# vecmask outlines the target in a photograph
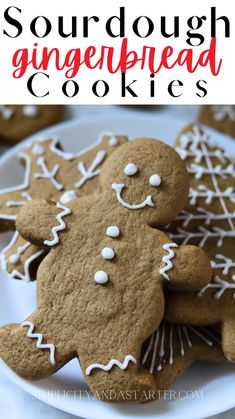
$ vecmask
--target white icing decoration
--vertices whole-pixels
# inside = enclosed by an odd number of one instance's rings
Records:
[[[37,156],[41,156],[45,154],[45,150],[43,146],[37,143],[37,144],[34,145],[32,149],[32,153]]]
[[[214,298],[218,300],[224,293],[225,291],[229,289],[230,291],[231,289],[235,290],[235,283],[230,283],[222,279],[217,275],[213,277],[213,282],[209,284],[200,290],[197,295],[199,296],[197,297],[202,297],[206,290],[209,289],[218,289],[218,291],[214,294]],[[233,282],[234,281],[235,281],[235,276],[234,274],[232,277]],[[233,295],[233,298],[235,298],[235,292]]]
[[[128,163],[130,164],[127,164],[124,170],[125,175],[130,176],[132,176],[136,174],[138,170],[137,166],[133,163]]]
[[[94,276],[94,279],[96,283],[100,284],[104,284],[108,282],[109,278],[108,279],[108,274],[106,272],[102,271],[97,271]]]
[[[7,261],[6,257],[6,253],[10,250],[12,249],[16,242],[19,237],[19,233],[16,231],[13,236],[9,244],[1,251],[0,256],[1,267],[4,272],[9,276],[14,279],[18,279],[22,280],[26,282],[30,282],[31,279],[30,274],[30,267],[31,263],[43,254],[45,253],[45,249],[41,249],[24,261],[23,268],[24,266],[24,273],[20,272],[16,269],[15,268],[12,272],[8,272],[7,265],[8,267],[8,262],[13,264],[18,263],[17,260],[31,245],[32,247],[31,243],[27,242],[26,242],[24,246],[19,247],[17,250],[18,253],[14,255],[11,255]],[[13,260],[12,256],[14,256]]]
[[[67,216],[68,215],[72,213],[71,209],[57,202],[56,207],[63,210],[56,216],[56,218],[57,222],[58,220],[59,225],[53,227],[51,231],[52,231],[53,239],[51,240],[46,240],[45,239],[44,244],[51,247],[59,243],[59,239],[58,232],[62,231],[63,230],[67,227],[63,219],[63,217]]]
[[[95,158],[89,167],[87,169],[83,162],[79,162],[78,165],[78,169],[82,175],[81,179],[77,182],[75,184],[76,187],[79,188],[85,184],[88,180],[100,174],[101,170],[96,168],[103,162],[105,158],[107,153],[103,150],[99,150]]]
[[[204,154],[201,150],[197,149],[194,149],[194,151],[190,151],[186,149],[180,147],[176,147],[175,149],[182,159],[185,160],[188,158],[194,158],[195,163],[201,163],[201,162],[205,157],[216,158],[222,163],[225,163],[228,157],[227,153],[223,150],[219,149],[214,151],[209,151]]]
[[[63,204],[65,204],[77,198],[78,196],[76,192],[72,190],[68,191],[66,191],[60,198],[60,202]]]
[[[190,202],[191,206],[196,204],[198,199],[204,199],[206,204],[211,204],[214,199],[219,198],[227,198],[231,201],[229,202],[235,203],[235,192],[233,188],[234,187],[229,187],[223,191],[214,191],[209,189],[204,185],[199,185],[197,190],[192,189],[194,188],[190,188],[189,199],[190,197]]]
[[[29,329],[27,333],[27,337],[34,339],[37,339],[37,343],[36,345],[38,349],[49,349],[50,351],[50,362],[54,367],[55,363],[55,345],[53,344],[47,343],[49,344],[44,344],[42,343],[43,339],[43,335],[39,333],[33,333],[34,327],[35,327],[34,323],[33,323],[29,321],[25,321],[20,325],[23,327],[27,326]]]
[[[222,263],[218,263],[214,261],[211,261],[211,265],[213,269],[223,269],[222,273],[223,275],[227,275],[229,273],[230,269],[235,267],[235,262],[233,262],[233,260],[224,256],[225,255],[218,254],[214,256],[216,259],[224,261]]]
[[[181,222],[181,226],[186,227],[191,221],[202,220],[205,226],[221,220],[227,221],[229,229],[221,228],[213,224],[211,229],[200,226],[192,231],[188,231],[181,227],[176,227],[176,233],[169,234],[172,239],[180,242],[180,244],[188,244],[191,240],[199,246],[203,248],[211,239],[216,239],[217,247],[222,247],[225,238],[235,238],[235,226],[234,222],[235,216],[235,211],[231,211],[228,207],[228,202],[235,203],[235,194],[233,186],[229,186],[225,190],[221,190],[221,186],[217,179],[219,175],[223,180],[230,177],[234,178],[235,168],[233,164],[229,164],[225,158],[229,158],[222,149],[214,150],[210,150],[209,147],[216,147],[206,134],[201,131],[198,127],[194,127],[192,132],[183,136],[183,141],[180,140],[181,148],[188,147],[184,154],[185,159],[194,157],[196,163],[196,159],[204,160],[206,167],[194,165],[192,171],[197,179],[201,178],[203,174],[209,175],[212,185],[210,189],[204,184],[199,185],[197,190],[190,189],[190,201],[191,205],[195,205],[198,199],[204,200],[205,205],[211,205],[217,198],[222,208],[221,213],[216,214],[203,208],[195,208],[196,212],[189,213],[185,211],[177,218]],[[212,282],[203,288],[198,292],[198,296],[203,296],[207,289],[215,289],[214,298],[218,299],[222,297],[227,289],[231,291],[235,289],[235,276],[230,273],[231,268],[235,268],[235,261],[223,255],[215,255],[215,260],[211,262],[213,270],[221,270],[221,276],[214,275]],[[225,168],[220,165],[216,165],[213,159],[217,159],[226,166]],[[222,279],[222,275],[229,276]],[[235,292],[233,295],[235,299]],[[234,183],[232,179],[231,183]]]
[[[200,220],[204,221],[205,226],[206,225],[210,225],[212,221],[219,220],[228,220],[228,218],[235,219],[235,212],[233,213],[228,213],[228,215],[221,213],[223,214],[215,214],[203,208],[196,208],[196,209],[198,213],[191,213],[184,210],[181,213],[175,220],[180,221],[181,221],[183,227],[187,227],[191,221]]]
[[[16,254],[12,254],[9,258],[9,262],[14,265],[15,264],[17,264],[20,260],[20,256],[17,252]]]
[[[171,249],[172,247],[175,248],[179,246],[175,243],[168,243],[170,244],[165,244],[164,243],[163,248],[167,253],[168,251],[168,255],[167,255],[162,258],[162,262],[166,264],[166,266],[165,266],[159,270],[160,275],[167,280],[170,281],[170,279],[167,273],[165,273],[171,269],[172,269],[173,265],[171,261],[172,258],[174,258],[175,254],[173,250]]]
[[[149,179],[149,182],[151,186],[155,186],[156,187],[160,185],[161,183],[161,177],[157,174],[152,175]]]
[[[224,238],[229,237],[235,237],[235,230],[230,231],[224,230],[215,226],[210,230],[207,229],[202,226],[199,226],[197,232],[193,232],[187,231],[177,226],[176,233],[168,233],[169,237],[175,240],[182,240],[182,245],[187,245],[190,241],[192,239],[201,239],[201,241],[197,244],[198,246],[203,248],[205,245],[208,239],[213,238],[219,239],[217,241],[217,247],[221,247],[223,244]]]
[[[60,168],[60,165],[58,164],[54,165],[53,169],[50,172],[49,170],[44,158],[45,157],[39,157],[37,161],[38,166],[41,168],[42,172],[40,173],[35,173],[34,175],[35,179],[48,179],[54,186],[57,190],[59,190],[63,189],[63,185],[56,181],[55,177],[57,174]]]
[[[10,120],[14,114],[15,113],[14,109],[11,108],[11,107],[4,105],[0,105],[0,114],[2,115],[3,119],[8,120]]]
[[[118,227],[116,226],[109,226],[106,231],[106,235],[109,237],[116,238],[120,235],[120,231]]]
[[[125,186],[126,185],[122,184],[113,183],[112,185],[112,189],[115,190],[116,194],[117,201],[124,207],[130,209],[141,209],[147,206],[153,207],[155,206],[150,195],[142,202],[139,204],[129,204],[123,199],[121,195],[122,191]]]
[[[115,359],[113,359],[106,365],[95,363],[96,364],[91,364],[86,370],[86,375],[90,375],[92,370],[95,369],[101,369],[107,372],[107,371],[111,370],[114,365],[118,366],[120,369],[125,370],[128,366],[129,362],[133,362],[135,365],[137,362],[137,360],[131,355],[127,355],[125,358],[124,362],[122,363],[119,361]]]
[[[7,201],[6,204],[7,207],[17,207],[22,206],[27,202],[31,200],[32,200],[32,198],[29,193],[25,192],[22,192],[21,194],[22,198],[25,198],[25,201]]]
[[[205,175],[215,175],[222,178],[222,179],[226,179],[230,174],[234,179],[235,177],[235,169],[233,165],[229,164],[226,168],[222,168],[222,167],[219,163],[218,165],[214,167],[206,168],[203,166],[196,164],[192,163],[190,167],[188,168],[188,172],[194,174],[196,179],[200,179]]]
[[[113,249],[109,247],[106,247],[102,249],[102,254],[103,258],[109,260],[114,258],[115,254],[114,250]]]
[[[233,105],[215,105],[211,107],[214,119],[214,120],[218,121],[222,121],[227,118],[232,121],[235,122],[235,106]]]
[[[220,340],[216,336],[216,334],[212,333],[204,327],[195,327],[178,324],[168,324],[168,330],[166,326],[167,323],[163,320],[159,328],[150,336],[149,343],[142,357],[142,365],[145,365],[148,360],[150,360],[149,372],[152,374],[163,369],[165,364],[173,365],[175,352],[176,348],[181,357],[184,357],[186,353],[187,347],[191,349],[193,345],[190,337],[194,335],[211,348],[216,343],[221,344]],[[173,341],[173,337],[178,339],[177,341]]]
[[[22,110],[22,114],[27,117],[30,118],[36,118],[39,114],[37,106],[33,105],[27,105],[23,106]]]
[[[111,147],[118,145],[118,141],[117,137],[113,136],[109,139],[108,145],[109,143],[109,146],[113,146]]]

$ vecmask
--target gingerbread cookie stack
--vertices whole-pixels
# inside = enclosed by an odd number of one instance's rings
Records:
[[[209,259],[211,253],[197,241],[182,240],[182,229],[178,224],[191,222],[188,206],[188,195],[191,204],[209,189],[209,197],[202,195],[202,200],[211,202],[215,196],[210,184],[195,191],[196,186],[189,182],[190,178],[200,180],[205,173],[214,176],[214,166],[207,167],[208,159],[220,159],[222,164],[215,164],[215,171],[225,181],[234,171],[224,152],[208,148],[195,150],[191,145],[193,130],[175,150],[157,139],[139,138],[128,142],[126,137],[105,136],[100,144],[78,156],[65,154],[53,140],[33,144],[24,154],[27,175],[24,184],[18,189],[1,191],[2,230],[14,225],[17,229],[13,241],[1,254],[4,268],[11,272],[11,265],[15,263],[19,272],[25,269],[23,256],[31,249],[34,255],[39,252],[37,267],[37,308],[25,321],[0,328],[0,356],[17,374],[27,379],[41,379],[52,374],[74,358],[78,358],[84,377],[93,393],[101,400],[115,402],[145,402],[158,398],[194,360],[225,361],[221,343],[227,356],[224,332],[217,324],[222,322],[219,316],[208,322],[187,320],[187,308],[193,296],[205,293],[208,288],[213,288],[212,269],[216,269]],[[198,229],[204,243],[210,235],[207,230],[211,209],[200,209],[196,215],[196,222],[203,219],[206,227]],[[212,235],[222,247],[226,235],[233,237],[224,226],[225,218],[218,214],[220,226],[212,230]],[[181,299],[181,312],[186,314],[179,318],[175,300]],[[220,184],[219,199],[230,192]],[[185,163],[188,157],[195,160],[188,166],[188,175]],[[232,209],[229,205],[228,210],[232,220]],[[226,273],[233,266],[226,265]],[[198,128],[197,134],[201,139],[201,132]]]

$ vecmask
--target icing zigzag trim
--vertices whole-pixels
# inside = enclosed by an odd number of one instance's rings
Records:
[[[57,203],[56,206],[58,208],[64,210],[56,216],[56,219],[59,223],[59,225],[53,227],[52,230],[53,239],[51,240],[45,240],[44,243],[45,245],[50,246],[54,246],[54,245],[59,243],[59,239],[58,232],[64,230],[66,227],[66,225],[63,219],[64,216],[71,214],[71,209],[59,203]]]
[[[133,362],[135,365],[137,362],[137,360],[131,355],[127,355],[125,358],[123,363],[115,359],[112,359],[107,365],[99,364],[91,364],[86,370],[86,375],[90,375],[91,371],[96,368],[101,369],[107,372],[108,371],[115,365],[119,367],[119,368],[123,370],[126,369],[129,363],[129,362]]]
[[[36,345],[38,349],[49,349],[50,351],[50,361],[52,365],[55,365],[55,345],[53,344],[42,344],[43,336],[42,334],[38,333],[33,333],[34,328],[34,324],[33,323],[29,321],[26,321],[21,324],[22,327],[28,326],[29,328],[28,332],[27,333],[27,337],[34,339],[36,338],[37,339],[37,343]]]
[[[173,265],[171,261],[171,260],[175,255],[174,251],[170,248],[173,247],[177,247],[179,246],[175,243],[171,243],[163,245],[163,249],[168,252],[168,255],[167,255],[162,258],[162,262],[166,264],[166,266],[159,271],[160,275],[163,276],[166,280],[170,281],[170,279],[167,273],[166,272],[171,269],[172,269]]]

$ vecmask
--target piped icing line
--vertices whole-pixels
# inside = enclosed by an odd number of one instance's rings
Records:
[[[57,190],[61,190],[63,189],[63,185],[58,182],[57,181],[55,178],[60,168],[60,165],[58,164],[54,165],[54,166],[51,171],[49,170],[44,158],[42,156],[38,158],[37,163],[40,168],[41,168],[42,172],[40,173],[38,172],[34,174],[34,178],[37,179],[48,179],[54,186]]]
[[[29,193],[25,192],[22,192],[21,194],[22,198],[26,199],[23,201],[7,201],[6,204],[7,207],[17,207],[22,206],[27,202],[28,202],[33,199],[32,198]]]
[[[166,272],[172,269],[173,265],[173,264],[171,261],[172,258],[174,258],[175,254],[172,248],[175,248],[179,246],[175,243],[168,243],[170,244],[164,244],[162,247],[167,253],[168,251],[168,255],[164,256],[163,255],[162,262],[166,264],[166,266],[165,266],[159,270],[160,275],[165,279],[168,281],[170,281],[170,279],[167,273]]]
[[[235,177],[235,170],[233,164],[229,164],[226,168],[221,168],[223,167],[219,164],[216,166],[212,168],[206,168],[203,166],[197,165],[199,164],[192,163],[190,167],[188,168],[188,172],[195,175],[195,179],[200,179],[205,175],[214,175],[222,178],[223,179],[227,179],[228,175],[231,175],[234,179]]]
[[[90,375],[92,370],[95,369],[100,369],[106,371],[106,372],[112,369],[114,365],[118,366],[120,369],[124,370],[128,367],[129,363],[130,362],[134,362],[132,363],[137,364],[137,360],[131,355],[127,355],[125,358],[123,363],[122,364],[119,360],[113,359],[106,365],[101,364],[97,363],[92,364],[88,367],[86,369],[86,375]]]
[[[206,157],[214,158],[215,156],[221,163],[225,163],[228,156],[225,150],[219,149],[218,149],[214,151],[208,151],[204,156],[204,154],[201,150],[197,149],[191,151],[180,147],[176,147],[175,149],[182,159],[185,160],[188,158],[194,158],[194,162],[198,164]]]
[[[230,258],[225,257],[224,255],[218,254],[214,256],[217,260],[221,260],[222,262],[223,263],[218,263],[215,261],[211,261],[211,267],[214,269],[222,269],[222,273],[223,275],[227,275],[229,272],[231,268],[235,268],[235,262]]]
[[[235,122],[235,106],[233,105],[212,105],[211,108],[214,120],[219,122],[222,121],[227,118],[232,121]]]
[[[222,247],[225,238],[230,237],[232,238],[235,237],[235,230],[225,230],[214,226],[211,230],[207,229],[203,226],[199,226],[198,231],[194,232],[188,231],[183,229],[177,226],[176,233],[168,233],[169,237],[174,240],[178,240],[182,241],[180,245],[187,245],[191,240],[196,239],[201,239],[199,243],[197,244],[198,246],[203,248],[208,240],[213,238],[218,239],[216,243],[217,247]]]
[[[187,227],[190,223],[191,221],[200,220],[204,221],[204,224],[208,226],[209,225],[210,225],[212,221],[221,220],[227,220],[229,216],[229,218],[235,219],[235,210],[234,213],[228,213],[228,215],[227,215],[223,213],[219,214],[215,214],[203,208],[198,208],[196,209],[198,213],[192,213],[184,210],[184,211],[180,212],[182,213],[174,220],[181,221],[183,227]]]
[[[211,332],[204,327],[194,327],[181,324],[169,324],[168,332],[166,328],[166,322],[163,320],[158,329],[151,335],[147,348],[143,354],[141,364],[145,365],[149,359],[149,372],[152,374],[161,371],[164,367],[165,364],[173,365],[175,358],[177,347],[177,352],[181,357],[185,356],[187,348],[192,349],[193,345],[191,338],[194,335],[202,342],[206,344],[210,347],[217,343],[217,344],[221,345],[221,341]]]
[[[226,281],[221,279],[218,275],[214,276],[212,282],[206,286],[201,289],[197,294],[198,297],[202,297],[205,292],[209,289],[217,289],[217,290],[214,295],[214,298],[217,300],[221,298],[226,290],[235,290],[235,275],[232,276],[232,281],[233,279],[234,283],[230,283]],[[235,291],[233,294],[233,298],[235,299]]]
[[[34,339],[37,339],[37,343],[36,345],[38,349],[49,349],[50,351],[50,362],[54,367],[55,363],[55,350],[56,348],[54,344],[49,344],[51,343],[45,344],[42,343],[43,339],[43,335],[39,333],[33,333],[34,327],[35,327],[34,323],[33,323],[29,321],[26,321],[21,324],[22,328],[26,326],[30,328],[29,329],[27,333],[27,337]]]
[[[199,185],[197,190],[190,188],[189,198],[190,200],[190,204],[194,206],[197,202],[197,200],[202,198],[204,199],[206,204],[211,204],[214,199],[219,198],[226,198],[230,200],[230,202],[235,203],[235,192],[233,187],[229,187],[227,188],[223,191],[219,190],[220,191],[215,191],[211,190],[204,185]]]
[[[203,143],[207,144],[211,147],[215,147],[215,144],[210,137],[202,128],[200,125],[195,125],[192,127],[192,131],[187,132],[181,135],[179,140],[181,148],[187,148],[189,145],[189,150],[193,152],[194,152],[198,149],[197,147]]]
[[[31,280],[30,271],[30,267],[31,263],[45,253],[45,252],[44,248],[38,251],[25,260],[23,265],[24,269],[24,273],[19,272],[16,268],[11,272],[8,271],[8,263],[12,263],[14,264],[10,259],[14,256],[20,257],[27,249],[33,245],[27,241],[24,246],[22,246],[17,249],[17,253],[13,254],[9,257],[9,259],[6,258],[6,254],[15,244],[20,234],[16,231],[13,236],[9,244],[1,251],[0,256],[0,262],[2,270],[10,277],[13,279],[18,279],[22,280],[26,282],[30,282]],[[14,263],[18,263],[17,259]]]
[[[57,202],[56,207],[63,210],[56,216],[56,218],[57,222],[58,220],[59,225],[53,227],[51,231],[52,231],[53,239],[51,240],[46,240],[45,239],[44,244],[51,247],[59,243],[59,239],[58,232],[62,231],[63,230],[67,227],[63,219],[63,217],[64,217],[72,213],[72,210],[69,208]]]
[[[125,201],[121,196],[123,188],[125,188],[125,185],[123,184],[112,183],[112,188],[116,193],[116,197],[118,202],[124,207],[130,209],[141,209],[147,206],[153,207],[155,206],[150,195],[142,202],[138,204],[130,204]]]
[[[104,161],[104,160],[106,156],[107,152],[103,150],[99,150],[90,166],[87,169],[83,162],[79,162],[78,165],[78,169],[80,172],[82,176],[80,180],[79,181],[75,183],[75,187],[79,188],[85,184],[88,180],[100,174],[101,170],[96,168]]]
[[[19,185],[7,188],[1,189],[0,190],[0,195],[7,194],[7,193],[20,191],[28,188],[29,186],[30,175],[31,169],[31,160],[29,156],[26,153],[22,152],[18,154],[18,156],[19,158],[24,160],[25,162],[25,170],[23,183]],[[1,219],[1,214],[0,217]]]

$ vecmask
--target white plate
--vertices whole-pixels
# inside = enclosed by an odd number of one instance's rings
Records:
[[[84,395],[80,397],[79,390],[88,390],[82,375],[78,362],[73,360],[52,377],[36,382],[25,381],[12,372],[1,360],[0,365],[0,370],[27,392],[49,404],[72,414],[78,415],[88,419],[153,418],[169,419],[186,417],[188,419],[204,418],[222,412],[235,406],[234,388],[235,384],[235,369],[228,365],[213,365],[198,363],[194,364],[177,382],[172,389],[177,390],[190,391],[186,398],[175,400],[164,400],[142,405],[135,405],[131,404],[119,405],[107,404]],[[176,120],[169,120],[160,116],[141,116],[138,112],[136,115],[132,112],[129,117],[114,118],[113,116],[103,118],[99,117],[80,121],[75,121],[63,123],[40,133],[40,137],[45,137],[49,135],[58,135],[67,151],[75,151],[95,142],[101,131],[110,131],[116,134],[127,134],[131,138],[138,136],[148,136],[158,138],[172,145],[178,133],[184,125],[184,121]],[[13,281],[1,273],[0,284],[1,303],[0,308],[0,324],[23,321],[35,308],[35,283],[27,284],[21,281]],[[17,152],[25,147],[37,135],[23,142],[6,153],[0,160],[0,170],[1,188],[20,183],[19,170],[23,177],[23,171],[16,158]],[[235,143],[229,138],[217,133],[213,133],[214,138],[227,149],[230,155],[235,157]],[[0,248],[6,245],[10,234],[2,234],[0,238]],[[195,394],[191,400],[191,394]]]

